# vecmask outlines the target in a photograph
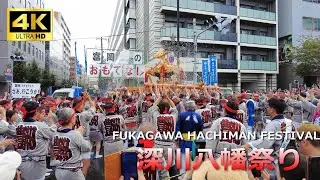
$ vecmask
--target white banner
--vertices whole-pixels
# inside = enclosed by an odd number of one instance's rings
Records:
[[[101,66],[101,76],[104,77],[111,77],[112,73],[112,68],[111,70],[112,66],[111,64],[104,64],[102,65]]]
[[[131,65],[125,64],[127,65],[117,64],[101,64],[103,65],[97,64],[91,64],[89,67],[89,76],[93,78],[95,78],[99,77],[100,70],[101,72],[101,77],[116,77],[135,78],[144,78],[145,70],[145,65]]]
[[[40,94],[41,88],[41,84],[39,83],[12,83],[12,98],[30,98],[34,97],[38,94]]]
[[[111,51],[103,51],[103,61],[100,63],[105,64],[114,63],[115,59],[115,52]]]
[[[126,78],[130,78],[135,77],[134,65],[124,65],[124,75]]]
[[[99,77],[100,65],[96,64],[91,64],[89,67],[89,76],[92,77]]]
[[[145,74],[145,65],[136,65],[135,72],[135,77],[140,78],[144,78]]]
[[[123,73],[123,65],[113,65],[112,69],[112,73],[113,77],[122,77]]]
[[[139,65],[143,64],[143,53],[141,52],[134,52],[132,53],[133,63],[135,65]]]

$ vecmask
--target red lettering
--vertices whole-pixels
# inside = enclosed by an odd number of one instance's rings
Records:
[[[174,117],[172,116],[163,116],[161,115],[157,117],[157,130],[160,132],[174,132]]]
[[[239,123],[231,121],[227,119],[223,119],[220,124],[221,128],[220,131],[222,132],[226,132],[227,137],[224,138],[219,141],[222,141],[232,143],[234,143],[238,145],[240,144],[240,140],[239,139],[231,138],[227,138],[229,137],[229,133],[236,134],[237,132],[238,136],[239,136],[241,132],[241,125]]]
[[[204,111],[202,111],[201,115],[204,123],[208,123],[212,121],[212,115],[210,111],[208,110]]]
[[[27,126],[21,125],[16,128],[17,137],[16,135],[16,143],[17,141],[16,149],[27,150],[34,150],[36,147],[36,137],[37,127],[35,126]]]
[[[63,137],[55,136],[53,142],[53,153],[55,160],[64,161],[65,161],[69,160],[72,156],[72,152],[69,147],[71,141],[70,140],[68,137]]]
[[[106,131],[105,135],[106,137],[114,135],[113,134],[113,132],[119,132],[120,130],[120,118],[106,118],[104,122],[105,131]]]
[[[127,113],[127,117],[130,118],[131,117],[135,117],[137,113],[137,110],[135,105],[133,105],[126,108]]]
[[[92,125],[97,126],[98,126],[98,117],[96,114],[91,120],[89,124],[90,126],[94,126]]]

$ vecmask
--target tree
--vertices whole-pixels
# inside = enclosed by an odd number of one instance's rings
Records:
[[[50,81],[50,85],[52,86],[55,86],[56,84],[56,79],[54,74],[50,74],[50,79],[49,77]]]
[[[320,52],[319,54],[320,46],[320,38],[306,38],[304,40],[300,46],[294,48],[293,50],[292,58],[296,60],[298,65],[295,68],[295,73],[301,76],[306,76],[311,74],[318,73],[320,72]]]
[[[43,70],[41,74],[41,82],[40,80],[42,88],[43,89],[47,90],[51,85],[52,87],[50,76],[50,72],[46,71],[48,70]]]
[[[40,83],[41,77],[41,70],[38,65],[36,61],[34,59],[30,64],[28,64],[27,69],[27,73],[26,75],[28,84],[29,83]]]
[[[17,62],[13,62],[14,65],[13,70],[13,77],[14,77],[13,79],[15,83],[23,83],[27,82],[27,67],[26,62],[23,62],[19,61]]]

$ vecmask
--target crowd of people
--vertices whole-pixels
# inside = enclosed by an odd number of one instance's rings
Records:
[[[163,148],[163,157],[168,157],[168,149],[181,149],[182,161],[180,169],[176,168],[174,156],[169,170],[164,169],[149,173],[138,170],[138,179],[204,179],[220,180],[243,179],[258,179],[271,180],[275,179],[300,180],[307,178],[307,158],[320,155],[320,142],[312,139],[293,141],[285,138],[281,140],[258,138],[249,141],[244,139],[210,139],[198,140],[188,137],[187,133],[212,132],[231,132],[258,133],[262,131],[274,132],[293,131],[314,133],[320,137],[320,89],[312,89],[299,92],[295,91],[280,90],[276,91],[235,92],[229,95],[222,94],[219,89],[195,88],[179,88],[175,85],[159,86],[155,85],[141,88],[136,91],[130,91],[126,88],[120,88],[106,94],[102,97],[91,97],[85,92],[78,98],[47,97],[43,94],[31,99],[10,99],[5,97],[0,103],[0,165],[1,179],[44,180],[49,169],[53,169],[55,178],[59,180],[78,180],[85,179],[92,159],[105,157],[114,153],[140,148]],[[256,148],[273,149],[272,156],[275,160],[272,165],[274,170],[265,169],[261,171],[249,170],[214,169],[207,157],[203,158],[203,162],[197,170],[190,170],[186,171],[185,162],[186,153],[196,153],[186,151],[187,147],[192,151],[202,148],[211,150],[215,159],[220,162],[221,151],[241,148],[248,153]],[[162,132],[181,133],[184,138],[179,140],[169,139],[155,139],[150,142],[135,140],[123,140],[113,136],[114,131],[119,132],[129,131],[148,132]],[[278,163],[280,148],[289,149],[296,149],[299,153],[300,160],[297,168],[291,171],[284,171],[284,166],[292,164],[295,158],[291,155],[286,156],[282,164]],[[198,158],[197,153],[194,162]],[[165,158],[162,163],[166,164]]]

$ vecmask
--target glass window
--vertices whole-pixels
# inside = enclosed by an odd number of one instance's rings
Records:
[[[26,43],[27,42],[23,42],[23,48],[24,52],[27,52]]]
[[[15,46],[16,42],[14,41],[12,41],[12,46]]]
[[[216,56],[216,59],[219,60],[223,60],[224,58],[224,54],[218,53],[214,53],[214,56]]]
[[[28,7],[31,8],[31,4],[29,0],[28,5]]]
[[[313,19],[309,17],[303,17],[303,28],[306,30],[312,30],[313,28]]]
[[[267,36],[267,32],[260,32],[260,36]]]
[[[38,48],[36,48],[36,56],[34,57],[38,58]]]
[[[18,48],[21,49],[21,41],[18,41]]]
[[[135,49],[136,47],[136,39],[130,39],[130,49]]]
[[[261,61],[267,61],[267,56],[261,55],[260,58]]]
[[[40,49],[39,52],[39,59],[42,60],[42,54]]]
[[[28,43],[28,54],[30,54],[31,50],[31,45],[32,44]]]
[[[35,53],[35,49],[33,45],[32,47],[32,54],[34,57]]]
[[[248,30],[242,29],[241,32],[241,34],[245,34],[252,35],[253,33],[253,31],[252,30]]]
[[[241,55],[241,60],[250,61],[252,61],[253,57],[252,59],[252,55]]]

